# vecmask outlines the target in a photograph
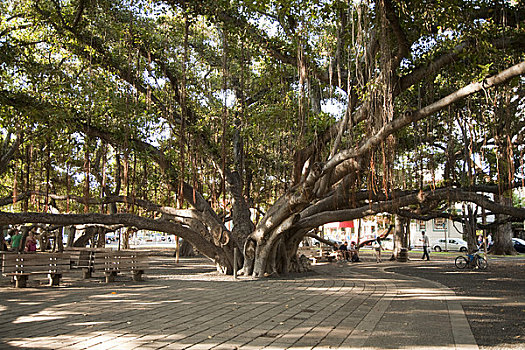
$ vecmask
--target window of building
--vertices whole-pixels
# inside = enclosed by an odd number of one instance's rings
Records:
[[[446,220],[443,218],[437,218],[433,220],[434,228],[434,230],[439,231],[444,231],[446,228]]]

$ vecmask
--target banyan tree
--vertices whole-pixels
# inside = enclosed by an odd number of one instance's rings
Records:
[[[99,235],[119,227],[177,234],[215,262],[222,272],[232,273],[235,248],[241,273],[256,276],[285,273],[298,269],[296,250],[303,237],[324,223],[361,218],[387,212],[403,220],[447,217],[475,228],[501,227],[525,218],[525,209],[512,205],[512,190],[524,186],[524,141],[525,5],[519,1],[319,1],[49,0],[0,1],[0,95],[2,202],[0,225],[34,223],[59,227],[82,224],[96,225]],[[495,242],[502,253],[511,253],[509,230],[502,229]],[[461,202],[467,209],[460,214],[449,209]],[[480,219],[464,214],[476,211]]]

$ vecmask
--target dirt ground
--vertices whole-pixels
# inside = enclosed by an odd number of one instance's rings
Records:
[[[456,255],[449,255],[431,254],[431,261],[423,261],[415,267],[413,263],[419,257],[414,252],[411,256],[411,264],[403,265],[399,263],[389,268],[389,270],[411,276],[416,276],[438,282],[451,288],[461,300],[474,336],[480,348],[492,350],[501,349],[525,349],[525,254],[514,257],[490,257],[487,270],[458,270],[454,265],[454,259]]]

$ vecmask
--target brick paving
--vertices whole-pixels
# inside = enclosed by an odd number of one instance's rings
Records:
[[[26,289],[16,289],[9,286],[5,277],[0,285],[0,349],[249,349],[463,349],[478,349],[459,301],[447,287],[431,281],[408,277],[384,271],[391,263],[333,263],[316,265],[311,273],[271,279],[234,278],[215,274],[213,266],[203,259],[183,259],[177,266],[169,256],[151,256],[151,269],[147,271],[143,282],[133,282],[130,276],[122,275],[113,283],[105,284],[101,275],[85,281],[81,279],[81,273],[66,275],[60,288],[40,285],[37,280],[30,280]]]

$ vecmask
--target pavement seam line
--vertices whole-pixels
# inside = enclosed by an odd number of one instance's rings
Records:
[[[451,328],[455,346],[455,349],[460,350],[478,350],[479,348],[474,337],[461,303],[457,300],[451,298],[456,295],[452,289],[438,282],[415,276],[407,276],[394,271],[387,271],[387,268],[396,268],[392,266],[388,267],[380,267],[382,271],[389,274],[395,274],[407,277],[408,278],[414,278],[436,286],[444,291]]]

